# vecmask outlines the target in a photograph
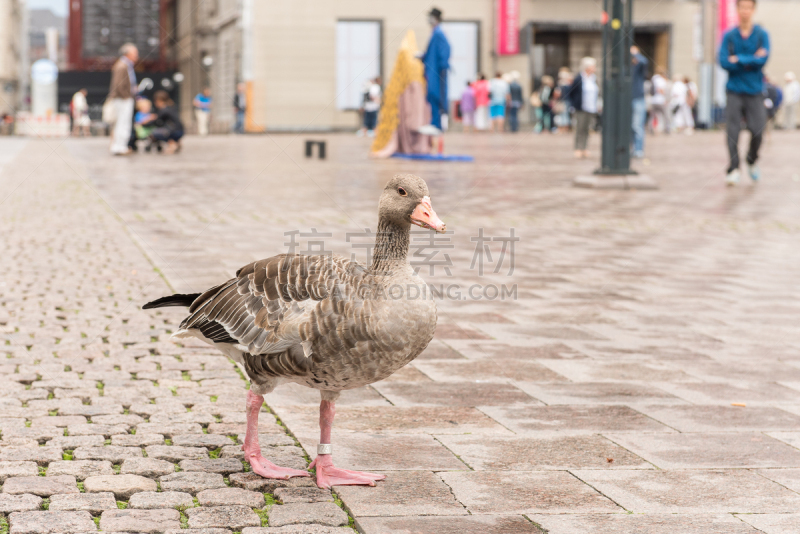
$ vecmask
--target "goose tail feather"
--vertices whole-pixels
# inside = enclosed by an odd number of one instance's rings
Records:
[[[184,307],[188,307],[200,296],[199,292],[194,294],[175,294],[157,299],[153,301],[149,302],[142,306],[142,309],[149,309],[165,307],[173,307],[177,306]]]

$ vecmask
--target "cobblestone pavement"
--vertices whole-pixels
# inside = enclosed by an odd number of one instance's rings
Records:
[[[554,136],[448,136],[448,151],[475,154],[475,164],[366,160],[368,140],[327,134],[328,160],[303,160],[301,136],[188,138],[181,155],[108,158],[106,140],[0,141],[0,508],[1,533],[95,532],[312,533],[347,532],[348,524],[363,533],[791,533],[800,525],[800,291],[798,135],[775,132],[764,147],[763,184],[724,189],[722,137],[715,133],[649,139],[650,158],[639,166],[662,185],[657,192],[589,191],[570,188],[571,177],[591,171],[593,163],[572,161],[569,138]],[[415,362],[386,381],[342,394],[334,427],[334,453],[341,467],[388,473],[377,487],[336,487],[334,493],[317,490],[310,480],[268,481],[253,475],[242,460],[245,384],[232,364],[198,343],[175,344],[168,339],[183,314],[175,309],[140,311],[140,304],[173,291],[199,291],[219,282],[249,261],[286,251],[295,237],[300,250],[329,250],[363,259],[383,183],[396,172],[414,172],[429,181],[435,210],[455,233],[433,247],[423,232],[412,243],[423,277],[443,293],[435,341]],[[318,436],[316,391],[284,385],[269,396],[259,423],[264,455],[283,465],[302,469],[313,457]],[[512,269],[508,237],[515,235]]]

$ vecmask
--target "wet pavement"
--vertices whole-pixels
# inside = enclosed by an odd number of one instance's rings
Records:
[[[648,139],[648,158],[635,166],[658,181],[659,191],[592,191],[572,188],[572,177],[590,172],[596,163],[571,159],[570,138],[544,135],[447,136],[447,152],[475,155],[474,164],[366,159],[369,140],[342,134],[188,138],[181,154],[110,158],[105,139],[0,140],[0,483],[0,531],[12,534],[102,531],[259,533],[346,532],[349,525],[364,533],[790,533],[800,524],[800,251],[800,171],[797,166],[798,133],[774,132],[764,145],[763,184],[724,188],[725,150],[719,132]],[[412,239],[412,260],[438,297],[439,319],[435,340],[417,360],[384,382],[342,393],[334,426],[334,454],[339,467],[387,473],[377,487],[335,487],[333,493],[316,491],[309,480],[269,481],[250,473],[238,445],[243,440],[245,383],[232,364],[198,342],[174,343],[169,339],[184,314],[176,308],[142,312],[140,304],[172,292],[198,292],[222,282],[249,261],[281,253],[330,251],[365,261],[377,219],[377,199],[386,181],[401,171],[417,174],[429,183],[433,206],[453,234],[435,237],[420,230]],[[318,437],[317,392],[289,384],[267,396],[260,427],[263,454],[281,465],[303,469],[314,456]],[[303,158],[305,138],[327,140],[327,160]]]

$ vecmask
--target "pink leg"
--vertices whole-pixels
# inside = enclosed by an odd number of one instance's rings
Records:
[[[328,489],[335,485],[364,485],[375,486],[375,481],[386,479],[385,475],[346,470],[334,467],[331,454],[319,454],[309,467],[316,468],[316,480],[319,488]],[[320,405],[320,418],[321,444],[331,444],[331,433],[335,410],[334,402],[323,400]]]
[[[267,460],[262,456],[258,439],[258,414],[263,402],[263,396],[254,394],[252,391],[248,391],[246,404],[247,416],[247,426],[245,442],[241,449],[245,452],[245,457],[254,472],[265,478],[276,479],[287,479],[291,477],[302,476],[311,476],[305,471],[280,467]]]

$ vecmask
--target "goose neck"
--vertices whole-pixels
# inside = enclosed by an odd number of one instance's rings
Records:
[[[384,272],[390,271],[392,267],[401,264],[406,264],[409,247],[410,237],[410,225],[400,226],[387,220],[382,218],[379,222],[376,238],[371,267],[373,271]]]

